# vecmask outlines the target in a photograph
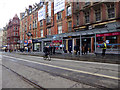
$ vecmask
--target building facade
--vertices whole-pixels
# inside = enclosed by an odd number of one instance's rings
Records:
[[[4,30],[0,29],[0,50],[2,50],[2,43],[3,31]]]
[[[86,44],[88,44],[88,51],[91,52],[96,52],[98,48],[98,46],[104,41],[102,40],[107,40],[108,44],[108,49],[114,48],[118,51],[119,51],[120,43],[120,2],[70,2],[66,2],[66,0],[58,1],[60,0],[54,0],[54,2],[52,2],[48,0],[47,2],[41,2],[33,6],[28,6],[30,7],[24,11],[26,12],[22,13],[21,12],[20,30],[21,48],[25,48],[26,47],[30,48],[34,51],[43,51],[44,44],[45,45],[55,45],[57,50],[61,52],[65,50],[67,52],[68,52],[72,49],[73,53],[74,51],[74,47],[77,45],[79,48],[80,53],[82,51],[82,47]],[[31,45],[33,47],[28,47]]]
[[[4,28],[3,26],[3,34],[2,41],[2,45],[3,49],[6,49],[7,47],[7,24]]]
[[[20,49],[20,37],[19,33],[20,27],[20,21],[17,15],[16,14],[13,18],[13,19],[10,20],[7,26],[7,46],[9,50],[16,50]]]

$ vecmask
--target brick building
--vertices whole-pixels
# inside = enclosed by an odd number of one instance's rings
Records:
[[[7,45],[9,50],[18,50],[20,47],[20,36],[19,32],[20,28],[20,21],[17,15],[17,14],[13,17],[14,18],[10,20],[7,26]]]
[[[34,51],[42,51],[45,44],[46,45],[56,45],[58,51],[63,51],[63,47],[61,50],[60,46],[64,46],[64,50],[67,50],[68,53],[71,47],[73,52],[74,50],[74,46],[77,45],[80,47],[80,51],[85,43],[88,44],[89,51],[92,52],[97,51],[97,49],[96,45],[101,44],[103,40],[105,40],[109,41],[109,45],[108,43],[109,48],[113,46],[117,49],[119,48],[120,40],[120,26],[119,28],[120,22],[120,2],[64,2],[67,0],[58,1],[60,0],[56,0],[53,2],[49,2],[51,1],[45,2],[41,2],[33,6],[29,6],[29,8],[25,10],[25,12],[21,14],[20,31],[21,29],[21,48],[28,47],[30,42],[32,46],[31,49]]]

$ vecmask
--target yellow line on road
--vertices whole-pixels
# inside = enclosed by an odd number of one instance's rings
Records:
[[[88,74],[92,75],[97,76],[108,78],[120,80],[120,78],[111,76],[109,76],[101,74],[94,73],[83,71],[72,69],[58,66],[47,64],[33,61],[23,59],[19,58],[12,57],[4,55],[3,56],[15,59],[24,61],[29,62],[30,62],[43,65],[52,67],[62,69],[76,72],[81,73]]]

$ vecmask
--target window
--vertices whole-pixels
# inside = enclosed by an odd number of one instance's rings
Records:
[[[16,29],[17,30],[18,30],[17,26]]]
[[[30,23],[29,28],[31,31],[31,25]]]
[[[58,34],[62,33],[62,26],[58,26]]]
[[[77,15],[76,18],[76,24],[79,25],[79,15]]]
[[[18,33],[16,33],[16,36],[18,36]]]
[[[51,35],[51,28],[48,28],[47,31],[47,35]]]
[[[57,20],[61,20],[62,18],[62,12],[58,12],[57,15]]]
[[[14,32],[15,30],[15,25],[14,27]]]
[[[41,37],[43,37],[43,29],[41,29]]]
[[[72,22],[70,20],[68,23],[68,31],[72,31]]]
[[[14,31],[14,36],[16,36],[16,33]]]
[[[89,23],[89,12],[85,12],[85,23]]]
[[[40,26],[43,26],[43,21],[41,19],[40,24]]]
[[[33,30],[34,28],[34,20],[33,22]]]
[[[70,5],[68,8],[67,6],[67,16],[70,16],[72,14]]]
[[[96,21],[100,21],[101,19],[101,13],[100,9],[96,10],[95,9],[95,13]]]
[[[37,28],[37,20],[35,20],[35,28]]]
[[[25,24],[25,31],[27,31],[27,26]]]
[[[114,18],[115,16],[115,9],[114,4],[110,4],[108,5],[107,6],[108,18]]]
[[[51,22],[51,18],[49,17],[47,17],[47,23],[50,23]]]
[[[76,8],[79,8],[79,0],[77,0],[76,3]]]

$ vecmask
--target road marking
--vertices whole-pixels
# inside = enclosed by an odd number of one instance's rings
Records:
[[[5,57],[11,58],[24,61],[34,63],[43,65],[52,67],[62,69],[76,72],[81,73],[93,75],[107,78],[115,79],[120,80],[120,78],[111,76],[109,76],[101,74],[94,73],[83,71],[73,69],[69,68],[62,67],[48,64],[38,62],[32,61],[30,61],[26,59],[17,58],[9,56],[3,55]]]

